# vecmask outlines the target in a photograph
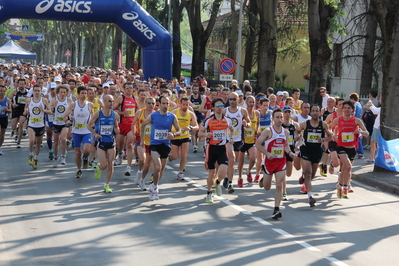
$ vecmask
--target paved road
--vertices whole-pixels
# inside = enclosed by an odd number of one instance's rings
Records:
[[[123,176],[124,166],[117,166],[111,185],[113,194],[102,193],[104,175],[100,181],[93,179],[94,170],[85,170],[82,179],[74,179],[73,149],[68,155],[67,165],[53,169],[47,158],[47,148],[43,149],[38,170],[32,170],[27,163],[28,152],[25,138],[22,149],[16,149],[8,138],[3,148],[4,155],[0,157],[0,265],[318,265],[396,265],[399,257],[399,202],[397,197],[354,182],[355,191],[348,200],[337,200],[334,191],[336,176],[317,177],[314,182],[314,195],[317,200],[316,208],[309,208],[305,195],[299,194],[298,171],[288,181],[289,201],[282,203],[283,218],[278,221],[270,219],[273,208],[274,189],[268,192],[258,188],[256,184],[247,184],[233,194],[224,194],[211,205],[204,202],[206,173],[203,167],[202,154],[190,154],[186,173],[187,181],[176,181],[174,172],[178,169],[178,163],[170,162],[160,185],[160,200],[151,202],[146,192],[139,191],[131,178]]]

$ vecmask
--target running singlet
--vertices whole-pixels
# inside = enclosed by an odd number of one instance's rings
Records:
[[[90,121],[91,115],[89,107],[89,102],[85,101],[83,106],[79,106],[79,101],[75,101],[74,104],[74,112],[73,110],[74,118],[72,128],[72,133],[79,134],[89,134],[90,132],[88,128],[87,127],[88,122]]]
[[[53,123],[54,119],[54,114],[45,114],[45,118],[48,123]],[[49,93],[48,95],[48,99],[47,97],[49,103],[51,103],[51,102],[53,98],[51,95],[51,93]],[[48,125],[47,123],[46,126]]]
[[[31,98],[31,101],[28,107],[29,115],[28,126],[34,128],[40,128],[44,127],[44,115],[45,113],[40,110],[40,106],[42,106],[43,109],[44,107],[44,105],[41,97],[38,102],[34,102],[34,98]]]
[[[182,116],[181,112],[181,108],[178,108],[175,115],[176,115],[181,131],[181,135],[173,138],[174,140],[181,139],[189,138],[190,136],[190,132],[183,129],[189,126],[191,122],[191,115],[189,110],[186,111],[186,115],[184,116]],[[175,130],[173,126],[172,132],[175,132]]]
[[[309,120],[312,118],[308,115],[305,119],[301,114],[298,114],[297,117],[298,123],[301,124],[301,123]]]
[[[296,106],[294,101],[294,104],[292,108],[295,110],[298,115],[301,114],[301,105],[303,105],[299,102],[301,101],[297,101],[301,104],[297,105]]]
[[[232,123],[231,119],[223,115],[221,119],[220,120],[216,119],[214,114],[212,114],[212,115],[205,119],[203,127],[207,129],[207,133],[208,132],[212,133],[212,136],[208,139],[208,143],[211,145],[221,145],[219,146],[225,145],[230,138],[229,136],[228,138],[228,131],[232,124]]]
[[[285,130],[282,128],[281,132],[277,133],[273,126],[270,126],[270,130],[272,134],[271,138],[266,140],[265,141],[265,147],[267,151],[268,152],[273,154],[274,155],[274,159],[270,160],[267,159],[267,156],[264,156],[263,164],[265,165],[267,160],[270,163],[276,164],[287,161],[286,160],[285,153],[286,137]]]
[[[136,139],[139,140],[139,139],[141,140],[140,132],[142,124],[145,120],[146,119],[145,114],[145,110],[142,110],[140,116],[136,125],[137,125],[136,132]],[[149,144],[150,146],[151,127],[151,124],[147,124],[144,131],[144,144],[148,146]],[[155,112],[154,110],[153,112]]]
[[[357,140],[355,137],[354,131],[357,129],[356,120],[356,119],[353,115],[348,121],[344,120],[343,116],[342,116],[338,118],[338,122],[337,131],[338,139],[337,144],[342,147],[342,146],[346,147],[347,146],[354,146],[357,144]]]
[[[322,118],[322,121],[326,121],[327,118],[329,114],[331,114],[335,112],[336,112],[336,108],[335,107],[333,112],[329,112],[327,106],[326,108],[325,106],[324,111]]]
[[[56,125],[65,125],[64,116],[65,111],[67,110],[69,105],[67,96],[64,101],[60,101],[57,96],[56,98],[57,104],[55,107],[54,114],[54,119],[53,124]]]
[[[198,110],[202,103],[202,96],[198,94],[196,100],[193,96],[195,95],[191,95],[190,97],[190,101],[195,105],[194,110],[195,113],[198,121],[201,122],[203,116],[202,115]]]
[[[294,151],[294,138],[295,132],[296,130],[293,122],[291,121],[289,125],[288,126],[283,123],[282,126],[283,128],[288,130],[289,134],[287,141],[290,147],[291,151]]]
[[[253,118],[249,120],[251,120],[251,126],[248,128],[244,128],[244,143],[247,144],[254,144],[256,139],[256,130],[258,119],[259,112],[253,110]]]
[[[150,145],[157,145],[164,144],[169,147],[170,147],[170,142],[168,139],[167,141],[168,133],[171,132],[171,129],[174,122],[174,114],[168,111],[165,115],[161,115],[159,111],[158,111],[156,112],[155,112],[150,115],[151,119],[152,126],[151,129],[151,134]]]
[[[303,134],[304,144],[308,149],[320,149],[321,143],[319,143],[318,137],[324,138],[324,134],[325,134],[323,127],[322,121],[319,121],[318,126],[314,128],[314,127],[311,126],[310,121],[309,119],[307,122],[306,120],[306,127]]]
[[[24,90],[26,91],[23,93],[19,91],[17,92],[15,97],[14,99],[14,103],[17,104],[19,105],[11,110],[16,113],[20,113],[22,114],[24,112],[28,91]]]
[[[134,119],[137,107],[136,101],[135,100],[133,96],[130,98],[128,98],[123,95],[122,94],[123,99],[122,104],[120,107],[120,111],[128,111],[127,115],[121,115],[120,118],[120,123],[123,124],[132,124],[132,123]]]
[[[101,135],[101,137],[100,141],[102,142],[113,143],[115,138],[114,130],[115,126],[115,119],[114,110],[109,110],[111,111],[110,116],[106,117],[101,109],[100,111],[99,109],[99,116],[95,124],[95,129],[97,134]]]
[[[207,97],[205,98],[206,102],[204,106],[204,108],[208,110],[212,109],[212,101],[208,98],[210,97]]]
[[[271,113],[268,109],[267,112],[266,116],[262,116],[262,114],[260,111],[260,118],[259,116],[260,124],[260,130],[259,130],[261,134],[264,130],[264,129],[271,125]]]
[[[97,97],[95,97],[93,103],[92,101],[93,107],[93,113],[99,110],[100,110],[100,105],[98,101],[100,99]],[[86,100],[87,101],[89,101],[87,97]]]
[[[4,108],[7,108],[8,106],[8,98],[6,97],[3,98],[5,99],[1,102],[0,103],[0,117],[6,117],[8,116],[7,113]]]
[[[242,120],[243,122],[243,117],[241,107],[238,107],[237,111],[233,113],[234,112],[230,112],[229,108],[226,109],[226,114],[225,116],[230,118],[232,120],[232,124],[234,129],[233,138],[234,142],[242,141],[243,137],[242,133],[243,129]]]

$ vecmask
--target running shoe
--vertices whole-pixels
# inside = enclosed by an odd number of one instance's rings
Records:
[[[276,219],[282,218],[282,213],[280,211],[276,211],[276,210],[273,212],[272,219],[278,220]]]
[[[129,166],[127,166],[125,172],[125,176],[130,176],[131,174],[131,167]]]
[[[346,199],[350,198],[348,196],[348,188],[344,188],[342,191],[342,198]]]
[[[206,158],[206,153],[204,151],[203,155],[203,158]]]
[[[20,142],[17,142],[17,148],[21,148]]]
[[[260,175],[256,175],[254,181],[255,183],[259,183],[260,177]]]
[[[228,187],[228,179],[226,176],[223,181],[223,186],[226,190]]]
[[[118,165],[117,160],[116,158],[114,161],[114,166],[117,166]]]
[[[329,171],[329,173],[332,174],[334,174],[334,168],[330,162]]]
[[[260,188],[263,188],[264,187],[263,182],[263,177],[259,180],[258,184]]]
[[[240,177],[237,181],[237,186],[241,188],[243,187],[243,179],[241,178]]]
[[[284,193],[282,199],[284,201],[288,201],[288,198],[286,193]]]
[[[369,158],[369,159],[366,160],[366,163],[370,163],[370,164],[375,162],[375,161]]]
[[[193,148],[193,153],[197,153],[198,149],[195,145]]]
[[[247,181],[248,183],[252,183],[253,179],[251,173],[247,171]]]
[[[82,171],[80,170],[78,170],[75,176],[77,178],[81,178],[82,176]]]
[[[18,143],[18,137],[17,134],[14,138],[14,143]]]
[[[83,169],[87,169],[89,164],[88,158],[83,158]]]
[[[72,147],[72,143],[71,140],[67,140],[67,148],[71,148]]]
[[[59,161],[57,157],[54,157],[53,160],[53,168],[54,168],[58,167]]]
[[[215,188],[215,193],[217,196],[221,196],[222,194],[222,189],[220,183],[216,185]]]
[[[315,207],[316,200],[312,197],[311,197],[309,198],[308,199],[308,200],[310,207]]]
[[[95,171],[94,176],[96,180],[97,178],[97,180],[101,178],[102,169],[101,171],[100,166],[100,164],[98,164],[95,169]]]
[[[305,181],[303,175],[303,173],[299,179],[298,178],[298,183],[302,185]]]
[[[307,194],[307,190],[305,185],[303,183],[300,189],[300,193],[305,194]]]
[[[10,134],[10,138],[13,138],[14,136],[14,132],[13,130]]]
[[[327,176],[327,171],[328,173],[327,166],[328,165],[323,165],[323,171],[324,175],[322,176]]]
[[[138,165],[139,159],[136,157],[135,165]],[[126,158],[127,160],[127,155]]]
[[[153,200],[159,200],[159,190],[157,187],[155,190],[154,188],[153,195]]]
[[[139,178],[143,177],[142,176],[142,171],[138,170],[136,173],[136,177]]]
[[[112,193],[112,189],[110,188],[108,184],[104,185],[103,189],[105,193]]]
[[[154,177],[152,176],[154,175],[151,175],[150,180],[150,182],[153,182]]]
[[[0,146],[0,155],[2,155],[3,154],[2,149]]]
[[[48,156],[49,160],[53,160],[54,156],[54,152],[52,151],[49,152],[49,158]]]
[[[342,199],[343,189],[339,187],[337,189],[337,197],[338,199]]]
[[[319,172],[321,176],[325,176],[323,174],[323,168],[322,164],[319,164],[318,169],[319,167]]]
[[[179,171],[176,178],[178,180],[184,180],[184,178],[183,173]]]
[[[94,168],[96,168],[96,163],[95,165],[94,161],[90,161],[89,163],[89,167]]]
[[[147,189],[146,190],[145,180],[141,178],[140,177],[139,186],[142,191],[146,191]]]
[[[34,168],[32,169],[37,169],[38,165],[38,159],[34,159],[32,167]]]
[[[234,193],[235,189],[234,191],[233,185],[234,184],[230,183],[227,189],[228,190],[228,194],[230,194]]]
[[[364,159],[364,155],[362,154],[358,154],[357,157],[357,159]]]
[[[27,134],[27,132],[25,128],[23,131],[23,136],[26,136]]]
[[[354,193],[353,187],[350,185],[348,187],[348,193]]]
[[[214,203],[213,198],[211,193],[210,193],[206,195],[205,202],[208,203]]]
[[[33,165],[34,160],[34,156],[33,155],[29,155],[28,162],[29,165]]]
[[[122,154],[118,154],[117,158],[116,159],[117,165],[121,165],[122,163],[123,155]]]
[[[65,156],[61,156],[61,163],[62,165],[66,165],[66,157]]]

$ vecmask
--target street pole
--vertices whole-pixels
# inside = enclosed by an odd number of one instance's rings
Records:
[[[168,24],[167,29],[170,34],[171,15],[171,1],[174,1],[172,0],[168,0]]]
[[[240,77],[241,59],[242,41],[242,22],[244,3],[243,5],[243,0],[240,0],[240,5],[239,20],[238,39],[237,49],[236,68],[236,78],[240,83]]]

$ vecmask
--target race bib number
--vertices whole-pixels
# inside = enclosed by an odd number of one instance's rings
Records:
[[[185,130],[186,129],[181,129],[181,135],[185,135],[189,132]]]
[[[135,115],[135,109],[126,109],[127,113],[126,117],[127,116],[130,117]]]
[[[245,129],[244,131],[244,135],[247,137],[253,136],[254,134],[254,129]]]
[[[25,104],[26,102],[26,98],[24,97],[18,97],[17,103],[20,104]]]
[[[240,131],[238,130],[234,130],[234,135],[236,136],[240,135]]]
[[[78,129],[81,129],[86,128],[86,124],[82,123],[75,123],[74,127]]]
[[[155,129],[154,135],[154,139],[157,140],[166,140],[168,136],[168,132],[167,128],[166,130]]]
[[[294,143],[293,139],[294,139],[292,135],[291,134],[288,138],[288,143],[289,145],[293,145]]]
[[[113,133],[113,129],[114,131],[113,125],[101,125],[100,128],[100,135],[112,135]]]
[[[226,131],[224,130],[217,130],[213,131],[213,140],[220,141],[222,141],[226,139]]]
[[[61,116],[55,116],[55,120],[60,122],[64,122],[64,118]]]
[[[30,117],[30,122],[33,123],[41,123],[43,121],[42,118],[34,117]]]
[[[307,142],[310,143],[319,143],[318,138],[321,137],[321,133],[308,133]]]
[[[275,158],[283,158],[284,154],[284,148],[282,147],[272,147],[271,153],[273,154]]]
[[[145,128],[145,134],[147,135],[151,134],[151,126],[149,125],[148,124]]]
[[[346,133],[342,133],[342,142],[347,143],[345,142],[350,142],[354,141],[354,136],[353,132],[344,132]]]
[[[262,133],[266,128],[267,127],[260,127],[260,133]]]

